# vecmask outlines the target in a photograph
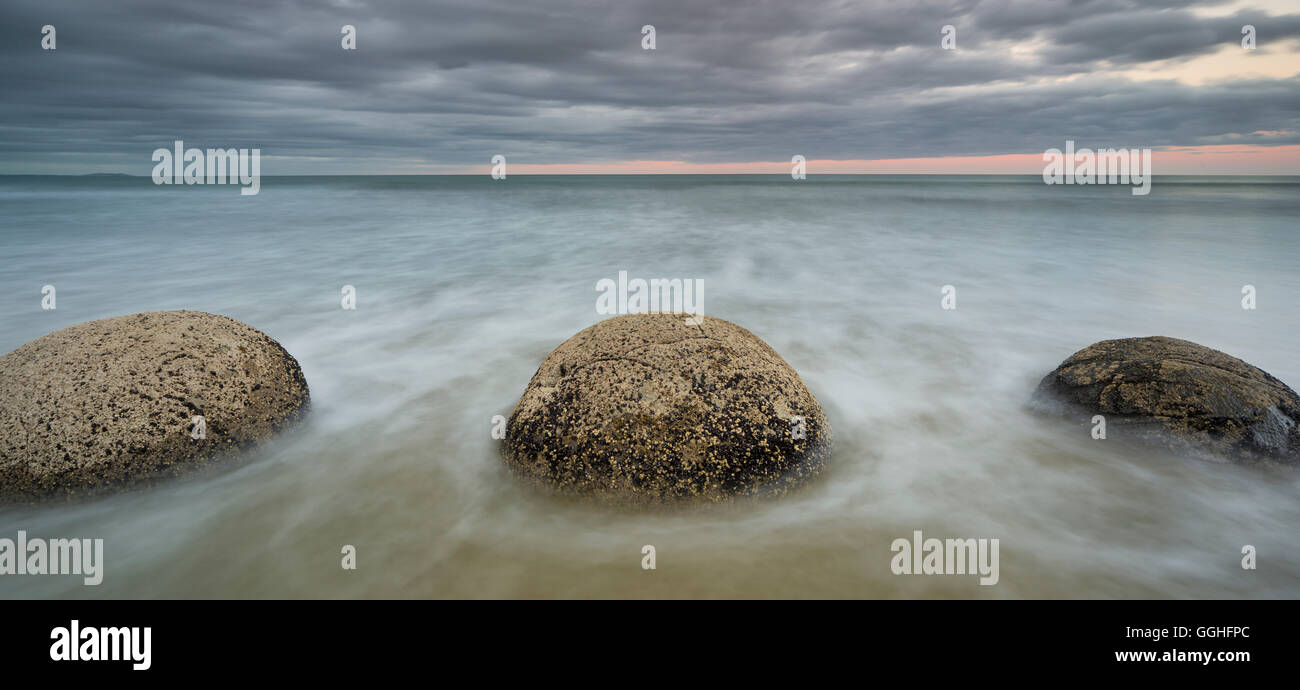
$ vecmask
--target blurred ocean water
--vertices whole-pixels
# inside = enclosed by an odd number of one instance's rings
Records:
[[[304,425],[263,449],[252,463],[153,489],[82,504],[0,510],[0,536],[105,538],[105,583],[85,588],[77,577],[0,577],[1,597],[1300,597],[1300,472],[1211,463],[1111,446],[1028,413],[1023,407],[1040,377],[1077,349],[1104,338],[1161,335],[1189,339],[1242,358],[1299,389],[1300,178],[1156,178],[1150,196],[1134,197],[1125,186],[1047,186],[1036,176],[737,176],[355,177],[263,178],[259,195],[243,196],[232,186],[157,187],[148,178],[0,176],[0,352],[85,320],[157,309],[198,309],[237,318],[277,338],[301,362],[312,391],[313,413]],[[767,341],[796,368],[825,408],[836,435],[836,454],[824,478],[785,500],[655,514],[624,514],[554,499],[521,486],[500,466],[490,434],[492,415],[507,415],[542,358],[567,337],[598,320],[595,283],[625,270],[632,277],[703,279],[707,314],[739,323]],[[1000,583],[982,588],[973,576],[894,576],[889,543],[916,530],[928,536],[1000,538]],[[1241,569],[1241,548],[1250,543],[1259,552],[1259,570]],[[358,570],[340,569],[342,545],[357,547]],[[639,568],[644,544],[658,548],[657,571]],[[943,285],[957,288],[957,310],[939,308]],[[357,310],[340,309],[342,286],[356,286]],[[57,310],[41,310],[41,288],[57,287]],[[1241,309],[1242,286],[1256,286],[1258,309]]]

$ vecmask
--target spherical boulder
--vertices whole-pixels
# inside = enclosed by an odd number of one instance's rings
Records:
[[[191,471],[216,455],[248,448],[265,440],[304,414],[310,402],[307,385],[296,360],[266,334],[227,317],[192,311],[165,311],[143,313],[88,322],[53,332],[0,357],[0,497],[15,498],[94,493],[101,489]]]
[[[516,472],[558,492],[624,504],[661,504],[688,501],[726,501],[740,495],[780,494],[820,472],[830,451],[831,433],[820,405],[797,374],[771,347],[747,330],[729,322],[705,316],[661,313],[620,316],[605,320],[574,335],[547,356],[531,380],[508,421],[503,456]]]
[[[1160,445],[1180,453],[1220,459],[1300,463],[1300,396],[1273,376],[1239,359],[1192,342],[1166,337],[1146,337],[1102,341],[1076,352],[1042,380],[1034,396],[1034,406],[1090,424],[1093,415],[1104,415],[1108,434]]]

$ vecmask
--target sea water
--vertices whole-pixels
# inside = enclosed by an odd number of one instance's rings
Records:
[[[1133,196],[1127,186],[1047,186],[1036,176],[540,176],[483,177],[266,177],[255,196],[229,186],[154,186],[147,177],[0,177],[0,352],[82,321],[149,310],[192,309],[227,315],[267,332],[299,360],[312,391],[312,412],[303,424],[239,463],[190,479],[86,502],[0,509],[0,534],[104,539],[103,582],[92,588],[76,576],[0,577],[3,597],[1300,597],[1300,471],[1207,462],[1092,439],[1087,430],[1035,416],[1024,407],[1039,380],[1069,354],[1100,339],[1156,335],[1188,339],[1236,356],[1299,388],[1300,178],[1156,178],[1149,196]],[[508,413],[546,353],[598,319],[596,284],[622,272],[637,277],[704,281],[708,315],[734,321],[764,339],[796,369],[823,405],[835,435],[835,454],[821,479],[780,500],[651,513],[621,511],[553,498],[515,481],[497,457],[491,419]],[[974,576],[894,575],[890,545],[919,531],[928,537],[1000,540],[1000,578],[990,587]],[[41,309],[45,285],[57,288],[57,308]],[[355,547],[356,570],[341,568],[343,546]],[[355,288],[356,310],[341,308],[343,286]],[[1258,567],[1242,569],[1242,548],[1254,546]],[[655,570],[642,569],[646,545],[655,546]],[[1241,307],[1247,285],[1256,293],[1256,309]]]

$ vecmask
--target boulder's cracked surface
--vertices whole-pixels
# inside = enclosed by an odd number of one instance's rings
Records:
[[[165,311],[144,313],[87,322],[48,334],[0,357],[0,497],[35,497],[57,494],[85,493],[146,478],[180,474],[220,454],[246,448],[266,440],[305,413],[310,401],[307,385],[296,360],[268,335],[227,317],[192,311]],[[193,438],[196,416],[204,417],[204,438]]]
[[[637,314],[612,318],[581,331],[555,349],[542,363],[509,418],[503,455],[512,469],[561,493],[576,494],[619,503],[656,504],[691,500],[722,501],[738,496],[783,492],[821,471],[830,449],[831,432],[818,402],[793,369],[775,351],[748,330],[717,318],[699,317],[695,326],[682,314]]]
[[[1276,378],[1242,360],[1189,341],[1159,336],[1101,341],[1075,353],[1042,380],[1033,398],[1036,406],[1089,424],[1092,414],[1105,415],[1108,433],[1164,446],[1176,452],[1234,460],[1300,463],[1300,396]]]

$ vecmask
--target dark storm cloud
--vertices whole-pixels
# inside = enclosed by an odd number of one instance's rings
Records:
[[[1240,44],[1242,26],[1251,25],[1263,30],[1267,40],[1293,39],[1300,36],[1300,14],[1271,18],[1261,12],[1239,12],[1232,16],[1210,20],[1196,18],[1188,13],[1173,13],[1155,10],[1142,10],[1133,12],[1095,16],[1082,19],[1050,32],[1052,47],[1045,53],[1053,62],[1068,63],[1105,59],[1119,63],[1134,63],[1212,53],[1225,44]]]
[[[178,2],[174,0],[6,0],[0,15],[0,172],[76,172],[113,169],[147,174],[152,150],[179,138],[194,146],[262,147],[266,173],[375,171],[484,164],[497,152],[517,163],[564,163],[640,159],[716,162],[787,159],[794,151],[815,158],[846,159],[1042,151],[1070,136],[1108,145],[1150,146],[1264,142],[1253,131],[1289,131],[1267,143],[1297,143],[1300,80],[1243,80],[1201,86],[1088,75],[1095,70],[1208,55],[1239,42],[1242,23],[1256,24],[1261,44],[1300,37],[1300,16],[1243,10],[1229,17],[1198,17],[1187,2],[1025,0],[929,2],[615,0],[275,1]],[[940,28],[956,25],[959,51],[939,50]],[[358,51],[340,49],[340,26],[358,29]],[[40,28],[57,26],[58,50],[40,50]],[[656,26],[658,50],[640,49],[642,24]],[[1012,54],[1015,46],[1034,46],[1030,57]]]

